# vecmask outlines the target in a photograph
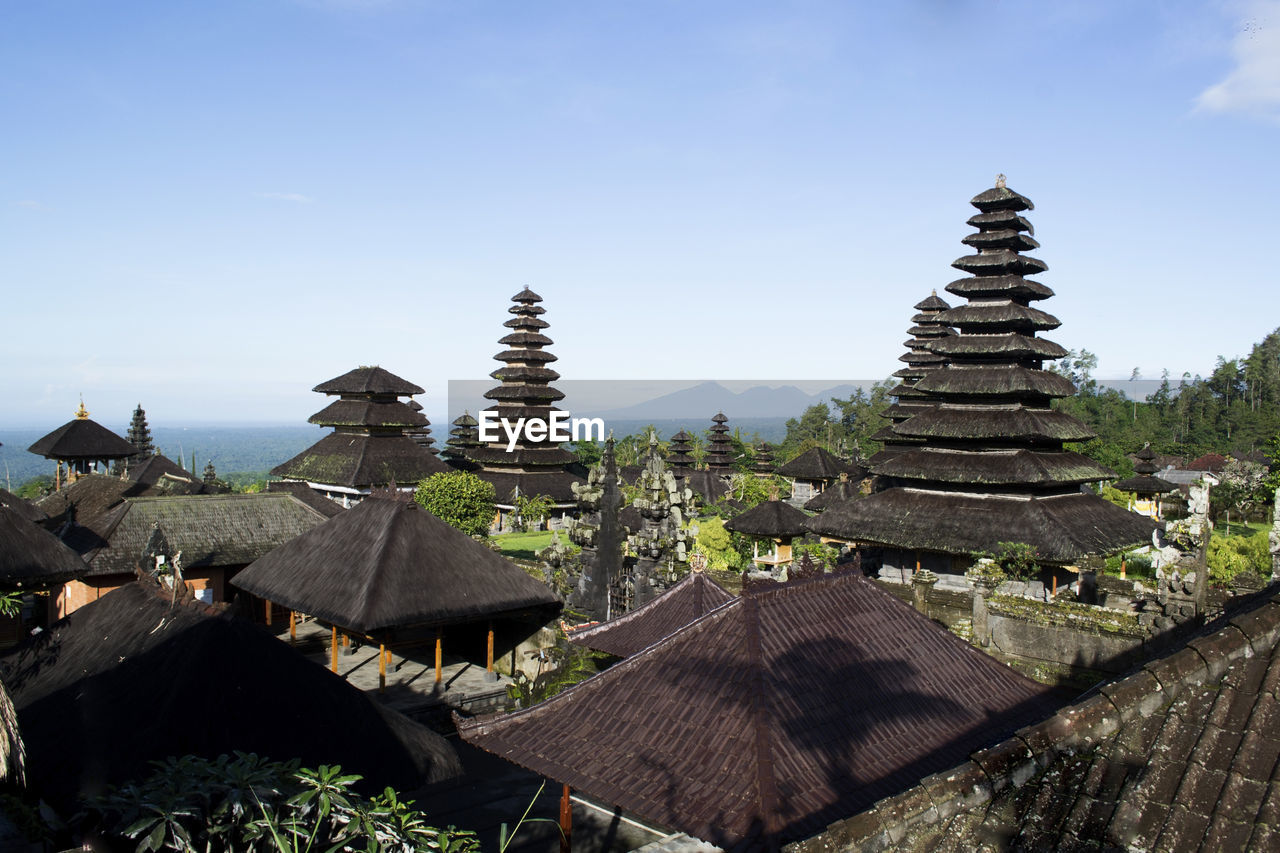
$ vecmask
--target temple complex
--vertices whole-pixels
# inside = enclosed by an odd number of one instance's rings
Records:
[[[560,375],[548,366],[557,357],[545,349],[554,342],[542,332],[550,325],[539,316],[545,313],[539,295],[526,288],[514,296],[508,311],[514,316],[503,324],[512,331],[498,340],[508,348],[494,356],[503,365],[490,375],[502,383],[485,393],[485,398],[493,401],[497,417],[514,422],[521,418],[538,419],[550,424],[552,412],[559,411],[552,403],[563,399],[564,394],[551,385]],[[468,455],[479,467],[476,474],[495,486],[499,528],[514,510],[518,496],[546,496],[553,501],[553,518],[570,513],[577,507],[571,485],[583,479],[568,469],[577,457],[546,436],[538,440],[521,431],[512,450],[508,451],[508,442],[502,430],[497,430],[500,438],[492,443],[471,448]]]
[[[67,466],[67,479],[70,481],[105,466],[113,460],[122,460],[134,455],[137,451],[134,445],[89,418],[89,413],[81,402],[73,420],[39,439],[27,449],[31,452],[55,461],[55,488],[61,488],[63,463]]]
[[[1085,484],[1111,478],[1112,472],[1088,458],[1064,448],[1065,443],[1092,439],[1093,433],[1076,419],[1051,407],[1052,401],[1076,393],[1069,379],[1043,369],[1043,362],[1067,354],[1061,346],[1037,336],[1037,332],[1057,328],[1059,320],[1029,304],[1053,296],[1049,288],[1024,276],[1047,270],[1045,263],[1021,253],[1039,246],[1023,213],[1033,207],[1029,199],[1005,187],[1001,177],[996,186],[971,200],[978,213],[967,221],[978,230],[962,241],[977,251],[952,263],[970,276],[953,282],[945,288],[968,303],[936,314],[936,322],[958,328],[958,334],[936,337],[928,348],[948,363],[921,376],[912,388],[936,404],[893,426],[896,435],[919,444],[875,465],[874,472],[901,485],[830,508],[809,522],[811,529],[831,539],[879,549],[886,567],[960,573],[967,569],[975,552],[994,552],[1002,541],[1033,545],[1040,565],[1069,565],[1087,555],[1103,555],[1150,540],[1152,522],[1080,489]]]
[[[363,366],[314,387],[313,391],[338,398],[308,420],[312,423],[334,428],[332,433],[288,461],[272,469],[270,473],[286,480],[305,482],[309,487],[346,506],[359,502],[375,488],[390,487],[410,491],[424,478],[449,468],[405,431],[426,428],[427,419],[398,398],[424,393],[422,388],[380,367]]]
[[[931,351],[930,344],[939,338],[954,334],[953,330],[937,318],[940,313],[949,309],[949,304],[937,296],[935,289],[929,297],[913,306],[918,313],[912,317],[913,325],[907,332],[913,336],[904,343],[908,351],[898,358],[907,365],[893,374],[901,381],[889,392],[896,400],[881,414],[891,422],[871,437],[883,443],[882,449],[870,459],[871,464],[883,462],[920,441],[899,435],[891,428],[924,409],[935,405],[928,395],[915,389],[916,383],[930,372],[945,364],[944,357]]]

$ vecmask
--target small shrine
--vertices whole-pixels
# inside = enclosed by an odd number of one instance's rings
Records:
[[[478,436],[478,422],[469,412],[465,412],[453,421],[442,455],[443,459],[452,467],[464,470],[471,470],[476,466],[469,458],[470,451],[483,445]]]
[[[62,471],[64,463],[67,469],[67,482],[107,467],[112,461],[128,459],[139,451],[133,444],[90,419],[82,399],[73,420],[39,439],[27,449],[31,452],[56,462],[55,489],[60,489],[63,482]]]
[[[1113,488],[1130,494],[1129,509],[1158,521],[1162,520],[1161,496],[1178,490],[1178,486],[1155,475],[1159,469],[1154,463],[1155,455],[1148,442],[1135,455],[1136,462],[1134,464],[1135,476],[1116,482]]]
[[[789,503],[779,500],[776,494],[769,499],[725,522],[725,529],[751,537],[753,541],[753,562],[761,569],[775,573],[792,562],[792,540],[805,535],[809,516]],[[767,552],[762,555],[760,547],[762,540],[768,544]]]
[[[767,442],[760,442],[754,449],[754,459],[752,467],[752,474],[759,478],[766,479],[774,476],[775,470],[773,447]]]
[[[788,462],[777,468],[776,474],[792,481],[791,502],[797,505],[802,505],[823,492],[833,483],[839,481],[842,477],[859,482],[866,476],[867,471],[857,464],[842,459],[823,447],[813,447],[800,454]]]

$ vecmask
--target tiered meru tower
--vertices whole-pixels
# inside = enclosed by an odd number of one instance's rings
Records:
[[[726,476],[732,472],[733,456],[733,446],[729,437],[728,418],[721,411],[712,418],[713,425],[709,428],[709,434],[705,462],[707,470],[713,473]]]
[[[1070,564],[1089,554],[1106,554],[1149,540],[1152,523],[1081,489],[1082,485],[1114,476],[1110,471],[1083,455],[1064,449],[1064,443],[1087,440],[1094,435],[1074,417],[1051,409],[1052,400],[1076,393],[1068,379],[1043,369],[1043,362],[1066,355],[1062,347],[1036,334],[1059,326],[1059,320],[1029,304],[1053,296],[1049,288],[1024,276],[1046,271],[1045,263],[1021,253],[1039,247],[1022,212],[1033,208],[1029,199],[1005,187],[1002,179],[970,202],[980,211],[967,222],[978,230],[962,241],[977,252],[958,259],[952,266],[970,274],[945,288],[968,303],[938,313],[935,321],[956,328],[959,334],[937,337],[927,348],[947,363],[916,380],[913,388],[933,404],[892,427],[897,437],[917,443],[875,466],[873,471],[902,485],[827,510],[811,522],[814,530],[831,538],[885,548],[886,564],[893,558],[920,564],[921,553],[935,555],[927,562],[947,572],[963,568],[974,552],[995,551],[1002,541],[1034,545],[1043,564]]]
[[[883,448],[868,461],[872,466],[881,463],[919,442],[914,439],[908,439],[894,432],[893,427],[923,410],[937,404],[926,394],[914,388],[918,381],[945,364],[945,358],[930,350],[933,341],[954,334],[953,330],[938,319],[938,315],[950,307],[947,302],[938,297],[936,291],[913,307],[918,313],[912,317],[913,325],[907,332],[913,336],[904,343],[908,351],[898,358],[907,365],[893,374],[901,381],[889,392],[896,400],[881,414],[891,422],[873,435],[873,439],[883,443]]]
[[[497,416],[514,424],[518,418],[540,419],[549,425],[554,402],[563,399],[564,394],[550,385],[560,375],[548,366],[557,357],[545,349],[554,342],[542,332],[550,325],[540,317],[546,311],[537,304],[543,299],[527,288],[511,298],[514,304],[507,310],[515,316],[503,324],[513,331],[498,340],[508,347],[494,357],[504,365],[490,375],[502,383],[484,394],[485,398],[494,401]],[[497,504],[500,510],[514,508],[517,496],[548,496],[561,510],[577,508],[571,484],[585,480],[567,471],[567,466],[575,460],[574,455],[549,438],[532,440],[522,431],[513,449],[508,452],[505,431],[498,428],[499,441],[469,449],[468,456],[481,467],[476,474],[495,486]]]
[[[314,387],[313,391],[339,398],[310,418],[309,422],[334,429],[321,441],[269,472],[288,480],[302,481],[323,494],[348,506],[377,488],[390,486],[409,491],[427,476],[450,469],[431,452],[414,441],[407,431],[426,429],[427,419],[398,398],[424,393],[422,388],[378,367],[361,367]]]

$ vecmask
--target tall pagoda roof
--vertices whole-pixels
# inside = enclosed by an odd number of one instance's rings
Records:
[[[809,516],[785,501],[770,499],[726,521],[724,525],[726,529],[752,537],[779,538],[785,539],[804,535]]]
[[[410,501],[372,497],[256,560],[233,579],[233,585],[261,597],[343,627],[367,633],[410,627],[454,624],[533,610],[559,608],[561,601],[552,591],[510,562]]]
[[[312,390],[316,392],[332,395],[350,394],[355,395],[377,395],[410,396],[424,393],[424,389],[378,366],[361,366],[344,374],[317,385]]]
[[[276,476],[322,484],[342,486],[355,489],[365,489],[394,483],[403,486],[412,486],[434,473],[450,470],[445,464],[405,435],[374,435],[334,432],[291,459],[272,469],[270,473]]]
[[[527,710],[459,722],[460,735],[468,742],[650,821],[734,851],[777,849],[915,783],[920,777],[951,766],[1054,707],[1045,689],[977,650],[855,572],[798,579],[788,584],[746,589],[742,595],[603,672]]]
[[[811,529],[824,535],[868,544],[960,554],[992,549],[997,542],[1014,541],[1035,545],[1046,562],[1069,562],[1100,550],[1107,553],[1148,540],[1152,523],[1079,489],[1083,484],[1108,479],[1114,474],[1093,460],[1064,448],[1067,442],[1086,441],[1094,435],[1082,422],[1050,407],[1053,400],[1076,393],[1069,379],[1043,368],[1043,362],[1066,354],[1061,346],[1038,337],[1036,332],[1058,327],[1058,319],[1027,304],[1053,295],[1050,289],[1024,276],[1047,270],[1047,265],[1020,252],[1039,247],[1022,212],[1033,208],[1028,198],[1005,187],[1002,176],[996,186],[971,200],[980,213],[968,221],[979,230],[962,241],[978,251],[952,265],[973,275],[948,285],[947,291],[967,298],[967,304],[937,312],[935,320],[956,327],[958,334],[928,340],[927,349],[947,363],[922,374],[892,412],[894,439],[886,439],[886,450],[873,458],[873,470],[891,486],[866,498],[829,508],[809,523]]]
[[[309,423],[327,426],[357,426],[409,428],[429,425],[427,418],[407,404],[398,401],[383,402],[361,399],[338,399],[309,418]]]
[[[653,645],[735,597],[704,572],[694,571],[657,597],[637,608],[605,622],[573,629],[568,634],[569,641],[588,648],[621,657],[627,657]]]
[[[383,707],[338,676],[310,662],[251,623],[178,594],[147,578],[110,592],[55,624],[0,662],[0,672],[12,693],[28,754],[27,774],[31,788],[58,808],[71,808],[110,786],[141,778],[151,770],[150,763],[173,755],[195,755],[211,759],[238,751],[253,752],[275,760],[300,759],[310,766],[340,763],[345,771],[361,774],[375,791],[388,784],[405,790],[456,776],[462,771],[455,752],[444,738],[399,713]]]
[[[51,533],[9,506],[0,504],[0,587],[11,589],[15,587],[37,587],[62,583],[88,574],[88,567],[80,556]]]
[[[128,441],[89,418],[82,403],[76,417],[52,432],[40,438],[27,449],[31,452],[56,461],[83,460],[87,461],[121,459],[134,455],[138,450]]]

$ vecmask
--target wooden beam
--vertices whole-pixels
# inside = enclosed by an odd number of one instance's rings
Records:
[[[572,823],[572,803],[570,797],[570,788],[569,784],[563,784],[562,796],[560,804],[559,823],[561,832],[560,847],[561,853],[571,853]]]
[[[380,644],[379,649],[379,692],[385,692],[387,665],[387,651],[384,644]]]
[[[438,629],[435,646],[435,683],[440,685],[443,681],[442,662],[442,639],[443,633],[442,629]]]
[[[488,628],[487,638],[486,672],[494,672],[494,655],[495,635],[492,623],[491,621]]]
[[[272,604],[270,600],[264,600],[265,608],[265,623],[268,627],[272,625]]]
[[[337,674],[338,654],[338,630],[336,626],[331,626],[331,671]]]
[[[296,644],[297,635],[296,630],[296,613],[290,608],[289,615],[289,631],[291,644]]]

